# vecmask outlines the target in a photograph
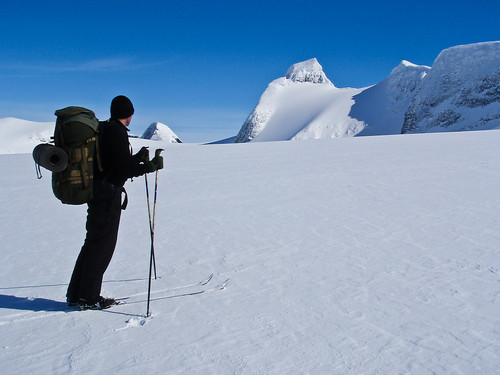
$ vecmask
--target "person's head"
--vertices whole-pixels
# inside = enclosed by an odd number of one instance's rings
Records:
[[[114,98],[111,103],[110,114],[111,112],[111,119],[119,120],[121,122],[126,126],[128,126],[134,113],[134,108],[130,99],[123,95],[119,95]]]

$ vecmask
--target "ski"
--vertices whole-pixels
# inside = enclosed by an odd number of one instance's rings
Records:
[[[152,294],[165,293],[171,293],[181,291],[185,289],[190,289],[198,287],[202,287],[208,285],[212,280],[214,275],[212,272],[207,278],[195,283],[183,285],[181,286],[173,287],[157,290],[152,292]],[[135,297],[147,294],[147,292],[141,292],[128,296],[124,297],[116,298],[117,301],[121,301],[129,299],[131,297]]]
[[[166,297],[163,298],[172,298],[186,296],[193,296],[197,294],[199,294],[211,292],[215,292],[215,291],[224,289],[229,283],[229,278],[221,283],[213,287],[204,289],[197,290],[193,292],[189,292]],[[160,297],[156,299],[163,299]]]
[[[168,291],[176,291],[176,290],[192,288],[198,286],[204,286],[208,284],[213,278],[214,274],[213,273],[209,275],[209,277],[199,282],[187,285],[171,288],[168,289]]]
[[[199,289],[191,291],[187,291],[183,292],[183,291],[177,288],[177,293],[174,289],[173,294],[171,289],[168,291],[171,292],[163,296],[157,296],[149,301],[155,301],[165,299],[177,298],[187,296],[192,296],[207,293],[213,292],[225,289],[229,283],[230,279],[226,280],[216,285],[216,286]],[[138,300],[126,301],[131,297],[125,297],[118,299],[121,303],[119,304],[133,304],[145,302],[144,300]],[[200,286],[207,285],[205,284]]]
[[[170,298],[174,298],[184,296],[196,295],[205,293],[210,292],[212,292],[225,289],[226,287],[229,283],[230,279],[228,279],[223,282],[213,287],[185,293],[169,296],[163,297],[159,297],[151,300],[156,300]]]

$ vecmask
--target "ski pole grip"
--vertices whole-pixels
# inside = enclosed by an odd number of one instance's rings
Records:
[[[155,153],[155,157],[156,157],[160,156],[161,152],[165,150],[160,148],[158,149],[156,149]]]

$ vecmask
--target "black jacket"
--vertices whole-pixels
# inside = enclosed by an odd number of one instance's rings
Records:
[[[122,187],[128,178],[140,176],[146,173],[146,165],[135,162],[132,157],[128,135],[128,128],[117,120],[111,119],[110,120],[99,123],[99,152],[103,171],[95,171],[95,177],[96,181],[103,181],[118,186]]]

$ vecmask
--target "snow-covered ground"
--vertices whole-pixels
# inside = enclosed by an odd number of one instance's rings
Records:
[[[25,153],[31,153],[34,147],[40,143],[50,142],[54,132],[55,122],[35,122],[14,118],[0,118],[0,154]]]
[[[0,155],[0,367],[3,374],[404,374],[500,374],[500,168],[500,130],[473,132],[384,136],[296,142],[275,142],[222,145],[174,145],[165,147],[165,168],[159,175],[155,244],[159,279],[153,281],[152,318],[145,318],[150,239],[143,177],[127,183],[129,206],[123,214],[117,248],[103,285],[104,296],[131,296],[127,304],[108,310],[79,312],[66,308],[64,296],[71,272],[84,237],[86,206],[64,206],[52,196],[49,171],[37,181],[31,154]],[[210,286],[231,279],[226,289],[197,295],[181,296],[198,288],[172,289],[201,280],[214,273]]]

